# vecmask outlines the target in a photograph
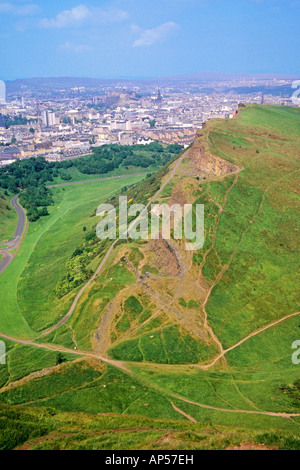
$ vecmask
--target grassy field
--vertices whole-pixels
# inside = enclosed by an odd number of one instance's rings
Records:
[[[235,171],[219,177],[211,172],[198,174],[188,153],[158,198],[167,203],[205,203],[205,245],[199,252],[186,252],[183,242],[156,243],[141,241],[125,241],[115,246],[100,273],[83,293],[69,321],[47,336],[37,340],[42,348],[6,341],[8,364],[0,367],[0,420],[7,423],[0,447],[14,448],[29,440],[27,447],[37,449],[222,449],[243,444],[249,448],[257,446],[284,449],[299,449],[300,402],[299,365],[292,363],[292,343],[299,338],[299,299],[296,288],[299,263],[299,193],[300,109],[250,105],[240,110],[236,119],[209,121],[198,138],[210,153],[234,165]],[[96,245],[85,240],[97,223],[92,214],[99,203],[119,193],[122,187],[140,181],[138,177],[54,189],[55,204],[49,216],[33,223],[14,261],[1,277],[0,301],[1,307],[0,332],[19,338],[28,338],[56,323],[66,312],[80,287],[71,287],[65,294],[57,295],[57,285],[66,282],[66,276],[73,268],[72,254],[83,251],[76,260],[85,259],[79,270],[95,270],[109,245]],[[153,196],[175,167],[176,161],[126,191],[135,202],[144,202]],[[59,363],[58,353],[63,345],[65,362]],[[25,427],[16,432],[16,420]]]
[[[54,178],[50,184],[62,184],[72,182],[90,180],[118,176],[122,176],[138,174],[145,174],[145,176],[150,173],[157,171],[158,167],[151,166],[147,168],[137,167],[129,167],[128,169],[121,167],[110,172],[103,174],[84,174],[80,172],[77,168],[73,167],[69,168],[66,172],[71,179],[67,181],[62,179],[60,176]]]

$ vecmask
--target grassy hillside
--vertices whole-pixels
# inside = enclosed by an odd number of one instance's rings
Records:
[[[112,414],[98,417],[86,414],[60,412],[53,410],[41,410],[37,408],[28,409],[23,407],[16,409],[10,406],[0,406],[0,419],[3,426],[0,441],[0,449],[41,450],[134,450],[160,449],[165,450],[171,449],[206,450],[239,448],[244,441],[248,443],[242,447],[248,449],[286,449],[287,447],[296,448],[299,442],[286,433],[277,435],[273,432],[261,433],[248,431],[222,426],[211,427],[207,424],[195,424],[183,421],[173,420],[163,420]]]
[[[0,321],[0,333],[7,334],[8,364],[0,367],[0,413],[12,413],[14,404],[23,407],[17,411],[25,415],[24,422],[32,423],[36,410],[42,409],[38,427],[28,425],[22,437],[10,444],[13,448],[29,440],[29,448],[87,448],[91,449],[168,448],[225,448],[242,444],[247,449],[257,445],[292,449],[299,448],[300,401],[299,366],[292,363],[292,343],[299,338],[299,297],[297,293],[299,257],[299,233],[300,109],[271,106],[249,106],[240,109],[235,120],[211,120],[199,134],[193,147],[153,175],[139,182],[139,177],[55,189],[55,204],[49,217],[33,223],[13,263],[1,277],[0,303],[4,306]],[[205,242],[202,250],[191,252],[185,250],[185,240],[123,241],[115,244],[105,256],[110,244],[96,242],[93,233],[97,221],[91,215],[99,202],[109,199],[115,204],[123,186],[123,193],[135,202],[200,203],[205,205]],[[67,312],[80,288],[82,291],[72,313],[62,326],[56,325]],[[11,414],[6,436],[14,435],[15,417]],[[102,259],[104,263],[99,274],[85,287],[85,283],[100,264]],[[55,329],[46,336],[38,336],[52,325]],[[64,363],[59,363],[57,353],[63,354]],[[74,285],[74,273],[80,277]]]

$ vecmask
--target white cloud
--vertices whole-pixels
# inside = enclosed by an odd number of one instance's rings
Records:
[[[91,47],[87,45],[76,45],[70,42],[67,42],[59,46],[59,50],[64,52],[83,53],[92,50],[92,47]]]
[[[32,4],[17,5],[9,2],[1,2],[0,5],[0,13],[6,13],[13,14],[19,16],[25,16],[37,13],[40,9],[38,5]]]
[[[177,23],[170,21],[151,29],[143,30],[136,25],[132,25],[132,30],[137,33],[141,36],[133,42],[133,47],[137,47],[152,46],[152,45],[164,42],[169,36],[180,29],[180,27]]]
[[[88,7],[85,5],[80,5],[75,7],[70,10],[65,10],[57,14],[58,15],[54,18],[47,19],[47,18],[41,20],[40,26],[44,28],[62,28],[75,26],[79,26],[88,21],[93,24],[98,23],[102,24],[120,22],[126,20],[129,16],[127,12],[117,9],[111,9],[105,10],[101,8],[97,7]]]

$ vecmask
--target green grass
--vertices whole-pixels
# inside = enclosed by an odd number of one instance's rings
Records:
[[[143,308],[139,301],[136,297],[132,296],[125,300],[124,305],[124,311],[133,319],[134,319],[142,313],[143,309]]]
[[[160,331],[149,333],[138,338],[123,342],[112,348],[109,352],[112,358],[119,360],[138,362],[144,361],[165,364],[177,364],[196,363],[202,360],[206,360],[216,352],[214,348],[191,337],[186,331],[182,331],[176,326],[165,328]],[[157,328],[155,322],[153,328]]]
[[[121,167],[110,172],[103,174],[84,174],[79,171],[76,167],[72,167],[64,171],[72,178],[69,180],[63,180],[60,176],[53,178],[53,182],[49,183],[51,185],[58,184],[62,184],[74,182],[79,181],[91,180],[103,178],[131,175],[140,174],[144,174],[145,176],[150,173],[157,171],[159,167],[152,166],[147,168],[137,167],[129,167],[128,169]],[[122,177],[121,181],[124,179]]]
[[[221,449],[247,442],[278,446],[282,449],[294,448],[299,449],[299,440],[288,433],[269,432],[266,428],[265,432],[247,431],[227,426],[211,426],[208,422],[204,424],[196,424],[181,420],[159,419],[115,415],[97,416],[61,412],[52,410],[20,407],[16,408],[1,405],[0,410],[0,419],[2,431],[0,441],[0,448],[9,450],[22,447],[32,450],[73,450],[77,449],[90,450],[141,450],[145,449],[156,450],[175,450],[182,449],[191,450],[204,449],[208,450]]]
[[[56,351],[52,351],[27,345],[23,345],[18,343],[14,343],[5,339],[4,342],[6,346],[6,365],[0,365],[0,385],[1,387],[7,384],[21,379],[26,376],[43,369],[55,366],[57,364],[58,354]],[[79,357],[71,354],[63,354],[63,358],[68,361]]]
[[[39,378],[2,393],[0,396],[0,403],[13,404],[33,403],[42,399],[49,399],[52,395],[55,396],[62,394],[66,391],[79,389],[98,380],[102,376],[101,372],[94,369],[83,362],[75,362],[61,366],[60,372],[56,371],[44,377]]]
[[[54,189],[55,205],[49,209],[50,215],[30,224],[27,236],[21,245],[17,256],[14,261],[1,276],[0,302],[1,306],[0,331],[9,335],[23,337],[33,336],[33,330],[40,330],[54,323],[70,306],[71,297],[62,302],[55,298],[54,288],[65,272],[65,264],[84,237],[83,226],[91,227],[96,225],[97,221],[90,217],[98,205],[123,187],[124,183],[131,184],[138,181],[141,177],[132,177],[127,179],[90,183]]]

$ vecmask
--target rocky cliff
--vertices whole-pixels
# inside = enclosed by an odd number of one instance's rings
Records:
[[[196,174],[202,174],[218,176],[222,176],[228,174],[233,173],[241,169],[221,158],[211,154],[206,151],[204,143],[198,140],[196,140],[191,148],[188,152],[188,155],[193,165]]]

